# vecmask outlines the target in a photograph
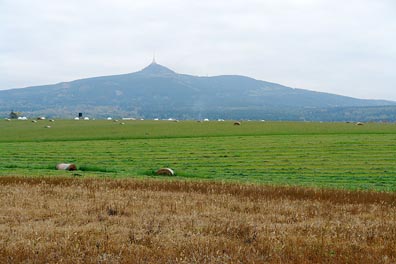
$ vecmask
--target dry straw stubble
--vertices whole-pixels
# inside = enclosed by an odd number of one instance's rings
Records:
[[[28,262],[33,263],[55,262],[70,263],[284,263],[394,263],[396,259],[396,193],[356,192],[253,185],[174,181],[41,178],[0,177],[0,263]]]

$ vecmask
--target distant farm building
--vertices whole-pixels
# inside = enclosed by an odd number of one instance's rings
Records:
[[[20,115],[20,113],[12,111],[11,111],[9,115],[9,119],[18,119],[18,118]]]

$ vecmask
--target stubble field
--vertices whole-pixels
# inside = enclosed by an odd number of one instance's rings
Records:
[[[93,179],[0,177],[0,263],[7,263],[396,263],[396,195],[392,193],[323,190],[291,187],[274,187],[259,185],[202,182],[117,179]]]

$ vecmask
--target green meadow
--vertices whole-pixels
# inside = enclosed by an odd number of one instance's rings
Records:
[[[53,122],[42,120],[37,122],[12,120],[7,122],[2,120],[0,124],[0,175],[36,176],[103,177],[119,177],[160,178],[153,173],[161,167],[171,167],[177,174],[171,179],[187,179],[231,181],[280,185],[293,185],[353,189],[370,189],[382,191],[396,191],[396,124],[369,123],[359,126],[352,123],[267,122],[247,121],[238,126],[234,126],[232,121],[218,122],[214,121],[206,122],[184,121],[177,122],[165,121],[117,121],[97,120],[93,121],[57,120]],[[54,170],[56,163],[75,163],[79,170],[72,172]]]

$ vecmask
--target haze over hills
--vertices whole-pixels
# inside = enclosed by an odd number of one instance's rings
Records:
[[[372,100],[360,99],[332,94],[292,88],[273,83],[237,75],[230,75],[207,77],[202,77],[183,74],[179,74],[153,61],[150,65],[140,71],[126,74],[90,78],[55,84],[0,91],[0,113],[6,117],[11,110],[21,112],[28,116],[44,115],[51,117],[74,117],[78,112],[82,112],[86,115],[99,118],[108,116],[119,117],[165,118],[194,119],[202,118],[296,120],[318,120],[329,121],[360,120],[364,121],[395,120],[396,114],[396,102],[381,100]]]

